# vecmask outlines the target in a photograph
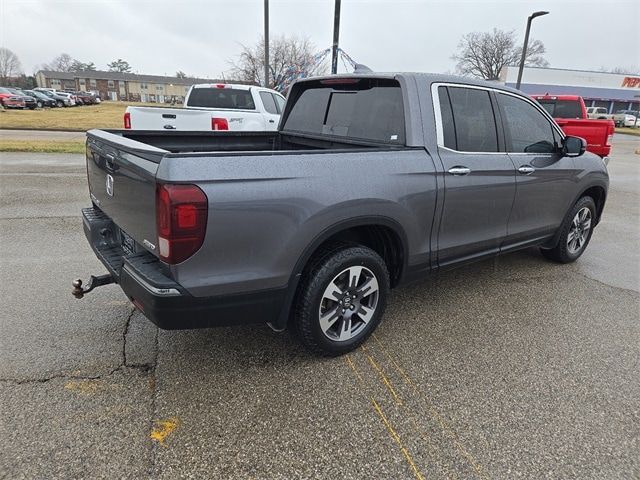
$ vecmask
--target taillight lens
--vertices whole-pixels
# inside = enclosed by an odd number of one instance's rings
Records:
[[[229,130],[228,122],[226,118],[212,118],[211,121],[211,129],[214,130]]]
[[[606,144],[604,145],[609,146],[610,146],[613,138],[613,135],[608,135],[606,140]]]
[[[127,129],[131,129],[131,117],[129,112],[126,112],[124,115],[124,128]]]
[[[205,238],[208,208],[207,198],[203,191],[195,185],[178,185],[158,184],[156,188],[156,219],[158,239],[158,249],[160,258],[167,263],[174,264],[183,262],[195,253],[201,246]]]

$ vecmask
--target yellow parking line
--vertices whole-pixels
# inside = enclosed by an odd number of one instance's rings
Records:
[[[365,346],[361,344],[361,348],[367,358],[369,362],[378,373],[382,381],[387,388],[398,405],[402,405],[402,401],[391,384],[389,380],[384,373],[381,367],[380,368],[371,355],[369,355]]]
[[[403,444],[400,437],[384,414],[381,408],[372,396],[367,394],[372,404],[374,409],[385,426],[393,439],[397,443],[407,462],[410,466],[417,480],[425,480],[424,476],[416,465],[408,451]],[[344,357],[346,362],[351,368],[355,374],[358,381],[365,394],[366,387],[363,378],[348,354]]]
[[[489,478],[481,465],[477,461],[458,440],[457,435],[437,411],[433,406],[432,402],[428,398],[415,384],[408,375],[391,355],[374,332],[372,335],[376,343],[398,371],[409,386],[411,386],[416,394],[423,398],[432,414],[437,420],[440,425],[450,438],[458,451],[465,456],[470,464],[474,469],[479,477],[484,479]]]

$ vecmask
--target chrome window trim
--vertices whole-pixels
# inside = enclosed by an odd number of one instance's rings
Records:
[[[456,153],[463,154],[486,155],[503,155],[507,154],[512,155],[543,156],[549,156],[553,153],[537,153],[515,152],[480,152],[460,151],[444,146],[444,140],[442,114],[440,106],[438,91],[439,86],[475,89],[507,95],[520,99],[530,104],[541,113],[550,122],[553,129],[559,134],[562,140],[566,136],[546,110],[534,101],[522,95],[490,87],[471,85],[462,83],[442,82],[436,82],[431,84],[431,92],[436,128],[437,147]]]

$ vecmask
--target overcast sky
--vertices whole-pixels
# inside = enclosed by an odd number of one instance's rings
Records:
[[[173,75],[178,69],[195,76],[215,78],[229,69],[229,62],[240,50],[239,44],[254,44],[258,39],[263,29],[263,0],[0,0],[0,44],[18,54],[26,73],[33,73],[37,66],[64,52],[84,62],[94,61],[99,69],[106,69],[106,63],[122,57],[139,73]],[[552,67],[596,70],[602,67],[637,67],[640,63],[640,0],[564,1],[560,0],[464,1],[367,1],[343,0],[340,45],[353,59],[378,71],[414,71],[437,72],[453,71],[456,65],[450,58],[463,34],[473,31],[487,31],[496,28],[516,31],[522,41],[527,16],[535,10],[548,10],[552,13],[533,22],[532,37],[543,41],[547,49],[546,57]],[[331,46],[334,0],[308,0],[286,1],[270,0],[271,33],[307,35],[320,50]]]

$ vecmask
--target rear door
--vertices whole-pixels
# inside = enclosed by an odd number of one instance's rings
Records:
[[[497,124],[498,113],[490,90],[486,88],[456,85],[435,85],[433,92],[438,138],[439,155],[444,171],[444,202],[438,236],[438,263],[440,267],[461,261],[471,260],[486,255],[496,254],[507,233],[507,224],[515,193],[515,169],[510,157],[502,149],[502,134]]]
[[[514,94],[497,92],[496,96],[504,127],[506,148],[516,167],[516,196],[508,227],[508,234],[504,248],[520,246],[524,243],[537,241],[554,233],[560,224],[575,192],[574,186],[578,179],[578,173],[573,158],[563,157],[560,153],[561,134],[548,116],[544,114],[540,107],[528,99]]]

